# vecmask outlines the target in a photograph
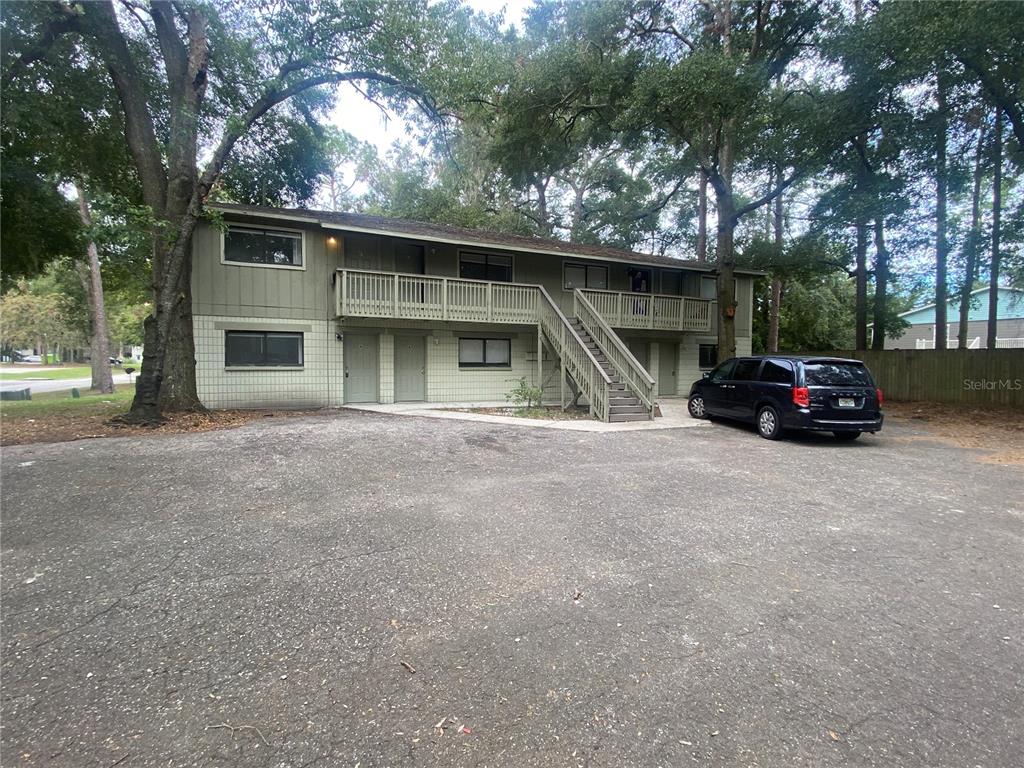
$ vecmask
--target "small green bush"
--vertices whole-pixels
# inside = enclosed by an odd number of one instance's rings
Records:
[[[543,394],[543,390],[538,387],[531,387],[524,376],[518,380],[516,387],[511,392],[506,395],[506,400],[510,402],[514,405],[521,408],[532,408],[540,406]]]

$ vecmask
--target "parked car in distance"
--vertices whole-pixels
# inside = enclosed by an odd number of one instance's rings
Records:
[[[767,439],[778,439],[788,430],[831,431],[839,440],[854,440],[863,432],[877,433],[882,427],[884,416],[882,412],[883,393],[876,385],[868,369],[861,361],[841,358],[766,355],[732,358],[723,362],[692,385],[687,406],[693,418],[719,417],[753,423],[761,436]]]

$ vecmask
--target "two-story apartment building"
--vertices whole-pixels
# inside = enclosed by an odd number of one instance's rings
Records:
[[[612,421],[648,419],[658,397],[686,396],[690,383],[717,362],[715,280],[706,264],[607,248],[361,215],[220,204],[223,224],[202,224],[194,234],[192,284],[199,395],[208,407],[323,406],[356,403],[502,401],[520,379],[544,390],[546,401],[588,403],[596,417]],[[750,353],[753,272],[738,272],[736,325],[738,353]]]

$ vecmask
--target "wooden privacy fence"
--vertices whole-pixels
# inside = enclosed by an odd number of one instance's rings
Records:
[[[828,352],[824,355],[860,359],[868,366],[887,399],[895,401],[928,401],[977,405],[996,404],[1024,408],[1024,349],[901,350]]]

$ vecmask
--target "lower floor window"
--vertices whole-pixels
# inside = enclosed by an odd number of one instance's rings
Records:
[[[699,344],[699,368],[704,369],[710,369],[715,367],[718,362],[718,349],[717,345],[711,344]]]
[[[225,331],[225,365],[229,367],[238,366],[268,366],[303,367],[303,333],[247,331]]]
[[[459,368],[486,367],[511,367],[511,343],[509,339],[475,338],[459,338]]]

